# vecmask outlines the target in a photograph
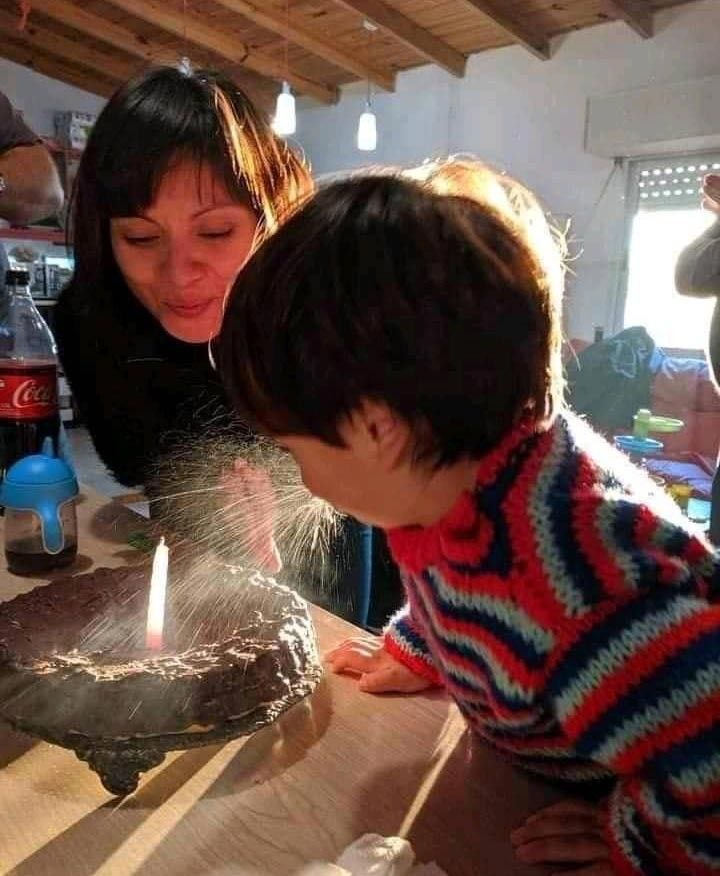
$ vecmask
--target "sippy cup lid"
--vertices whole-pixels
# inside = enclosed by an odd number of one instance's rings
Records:
[[[51,439],[46,439],[41,453],[21,458],[7,471],[0,487],[0,504],[11,510],[34,512],[41,519],[43,540],[48,553],[57,553],[62,549],[64,542],[59,512],[62,505],[76,496],[79,491],[77,480],[71,467],[64,461],[53,456]]]

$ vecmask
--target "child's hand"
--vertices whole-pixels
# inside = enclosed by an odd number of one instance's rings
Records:
[[[609,852],[603,829],[606,813],[607,803],[594,804],[576,800],[565,800],[542,809],[528,818],[521,827],[512,832],[511,839],[517,858],[526,864],[576,864],[575,868],[563,869],[562,873],[577,876],[613,876]]]
[[[262,570],[270,574],[278,573],[283,565],[274,538],[275,501],[273,488],[268,473],[262,469],[252,466],[243,459],[236,459],[232,468],[221,475],[218,486],[226,493],[223,509],[226,519],[239,524],[239,534],[247,551]]]
[[[390,692],[415,693],[433,686],[433,683],[416,674],[394,658],[384,649],[382,639],[354,638],[345,641],[325,655],[325,659],[334,673],[350,672],[361,675],[358,686],[360,690],[373,693]]]

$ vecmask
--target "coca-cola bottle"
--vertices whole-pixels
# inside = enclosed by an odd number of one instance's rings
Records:
[[[35,305],[30,292],[30,275],[25,270],[10,270],[6,272],[4,293],[0,301],[0,476],[19,458],[40,452],[47,437],[52,437],[54,455],[58,454],[60,423],[58,404],[57,359],[56,345],[50,329]]]

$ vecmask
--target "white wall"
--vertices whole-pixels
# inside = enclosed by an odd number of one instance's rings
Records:
[[[54,114],[55,110],[98,113],[106,101],[103,98],[46,76],[10,61],[0,58],[0,89],[17,109],[21,111],[27,124],[40,136],[54,136]]]
[[[613,168],[613,160],[588,154],[585,150],[586,109],[589,98],[720,74],[720,52],[717,47],[720,30],[720,0],[703,0],[656,14],[656,36],[645,42],[623,23],[609,23],[554,39],[552,58],[542,63],[517,46],[491,51],[470,57],[465,78],[461,81],[432,66],[399,75],[397,93],[375,97],[380,141],[373,163],[408,163],[450,152],[471,152],[504,168],[531,186],[555,214],[572,216],[572,232],[583,252],[572,267],[577,275],[570,280],[567,305],[568,334],[590,338],[594,324],[612,331],[624,237],[624,171],[617,169],[600,203],[596,203]],[[346,89],[338,106],[301,110],[297,135],[317,174],[364,165],[369,159],[354,149],[355,127],[365,99],[361,88]],[[638,140],[648,122],[640,94],[636,114],[628,121],[638,125]],[[718,94],[716,125],[720,135],[720,98]]]

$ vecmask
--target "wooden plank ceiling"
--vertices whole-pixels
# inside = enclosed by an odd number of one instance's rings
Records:
[[[281,80],[286,78],[297,93],[327,104],[337,101],[341,84],[369,79],[376,90],[393,91],[396,72],[431,62],[461,78],[469,54],[516,43],[537,58],[539,65],[552,54],[550,39],[556,35],[618,19],[642,38],[652,38],[654,12],[692,0],[286,0],[0,0],[0,55],[86,90],[105,96],[136,71],[153,61],[175,62],[185,55],[195,64],[224,70],[263,107],[270,108]],[[31,7],[22,29],[20,8]]]

